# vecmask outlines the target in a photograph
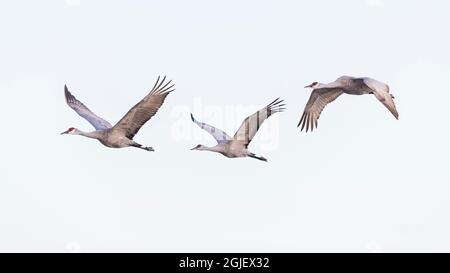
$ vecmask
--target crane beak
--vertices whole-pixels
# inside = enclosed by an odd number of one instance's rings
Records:
[[[303,88],[311,88],[312,86],[312,84],[308,85]]]
[[[193,148],[189,150],[193,151],[191,150],[196,150],[198,148],[196,147]]]
[[[68,134],[68,131],[64,131],[66,132],[62,132],[60,135]]]

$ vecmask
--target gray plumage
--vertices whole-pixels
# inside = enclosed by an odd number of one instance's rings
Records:
[[[321,113],[327,104],[332,102],[344,93],[352,95],[374,94],[375,96],[392,114],[396,119],[400,118],[393,100],[395,98],[389,92],[389,86],[386,84],[371,78],[365,77],[358,78],[347,76],[342,76],[332,83],[324,84],[315,82],[305,87],[311,87],[313,90],[307,103],[298,125],[302,130],[306,128],[306,132],[311,131],[318,126],[318,120]]]
[[[263,122],[273,114],[285,110],[283,100],[277,99],[271,103],[245,119],[233,137],[231,137],[223,131],[205,123],[197,121],[191,113],[192,121],[209,133],[217,140],[217,146],[209,147],[199,144],[191,150],[209,151],[216,152],[230,158],[245,157],[249,157],[264,161],[268,159],[256,155],[247,149],[251,141],[256,134]]]
[[[155,115],[169,93],[175,90],[174,85],[169,81],[165,83],[166,76],[161,80],[159,76],[157,81],[148,95],[127,112],[127,113],[117,124],[113,126],[108,122],[95,114],[87,107],[73,96],[65,85],[65,96],[67,104],[77,113],[93,125],[96,131],[90,132],[83,132],[75,128],[71,128],[61,134],[67,134],[80,135],[98,140],[104,145],[112,148],[135,147],[150,151],[154,149],[150,147],[145,147],[133,140],[134,137],[142,126],[151,118]]]

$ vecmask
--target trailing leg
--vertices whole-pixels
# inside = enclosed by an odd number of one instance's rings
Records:
[[[133,143],[131,146],[142,149],[148,151],[153,151],[155,150],[151,147],[146,147],[142,145],[137,143]]]
[[[262,161],[267,162],[267,159],[263,157],[256,156],[255,154],[251,153],[249,153],[248,156],[252,158],[257,159]]]

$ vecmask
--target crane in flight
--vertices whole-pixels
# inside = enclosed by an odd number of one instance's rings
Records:
[[[217,142],[217,145],[210,147],[200,144],[190,150],[206,151],[217,152],[229,158],[249,157],[263,161],[267,161],[265,157],[258,156],[248,150],[248,146],[253,138],[256,134],[263,122],[273,114],[285,110],[283,101],[278,98],[268,105],[245,119],[238,130],[233,137],[228,136],[225,132],[205,123],[197,121],[191,113],[191,118],[193,122],[213,136]]]
[[[384,83],[368,77],[363,77],[359,78],[347,76],[341,76],[336,81],[326,84],[316,82],[304,87],[313,89],[297,127],[301,127],[301,132],[306,126],[306,133],[310,128],[311,132],[318,126],[318,120],[321,113],[325,106],[330,103],[343,94],[357,95],[374,94],[377,99],[389,110],[396,119],[400,118],[394,103],[394,96],[389,93],[389,86]]]
[[[89,132],[84,132],[72,127],[60,134],[78,135],[99,140],[104,145],[111,148],[136,147],[148,151],[154,151],[153,147],[146,147],[134,141],[133,139],[143,125],[151,118],[155,115],[163,103],[168,94],[175,90],[171,81],[165,82],[166,76],[161,80],[159,76],[157,80],[149,94],[133,107],[127,113],[117,124],[113,126],[107,121],[96,115],[87,107],[73,96],[65,85],[65,96],[67,104],[78,114],[89,122],[95,129],[95,131]]]

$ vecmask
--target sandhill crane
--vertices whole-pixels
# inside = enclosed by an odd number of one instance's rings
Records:
[[[268,160],[263,157],[257,156],[253,153],[247,150],[248,146],[262,124],[265,120],[273,114],[285,110],[283,101],[278,98],[268,105],[245,119],[238,130],[232,138],[223,131],[205,123],[197,121],[191,113],[191,118],[193,122],[213,136],[217,142],[217,145],[213,147],[208,147],[204,145],[200,144],[190,150],[208,151],[220,153],[228,158],[249,157],[264,161]]]
[[[163,103],[167,95],[174,90],[174,84],[170,85],[171,81],[165,82],[166,76],[160,81],[159,75],[156,83],[148,95],[133,107],[128,112],[116,125],[112,126],[110,123],[96,115],[70,93],[66,85],[65,88],[65,96],[67,104],[82,117],[92,124],[96,130],[92,132],[84,132],[72,127],[60,134],[79,135],[99,140],[104,145],[111,148],[136,147],[148,151],[154,151],[153,147],[146,147],[134,141],[133,138],[139,130],[150,118],[154,116]]]
[[[310,129],[312,130],[318,126],[318,120],[321,113],[325,106],[333,101],[343,93],[354,95],[374,94],[377,99],[398,119],[399,115],[393,100],[394,96],[389,93],[389,86],[386,84],[371,78],[365,77],[358,78],[347,76],[341,76],[336,81],[326,84],[314,82],[310,85],[304,87],[307,88],[314,88],[304,110],[303,114],[299,122],[297,127],[301,126],[302,131],[306,127],[306,133]]]

